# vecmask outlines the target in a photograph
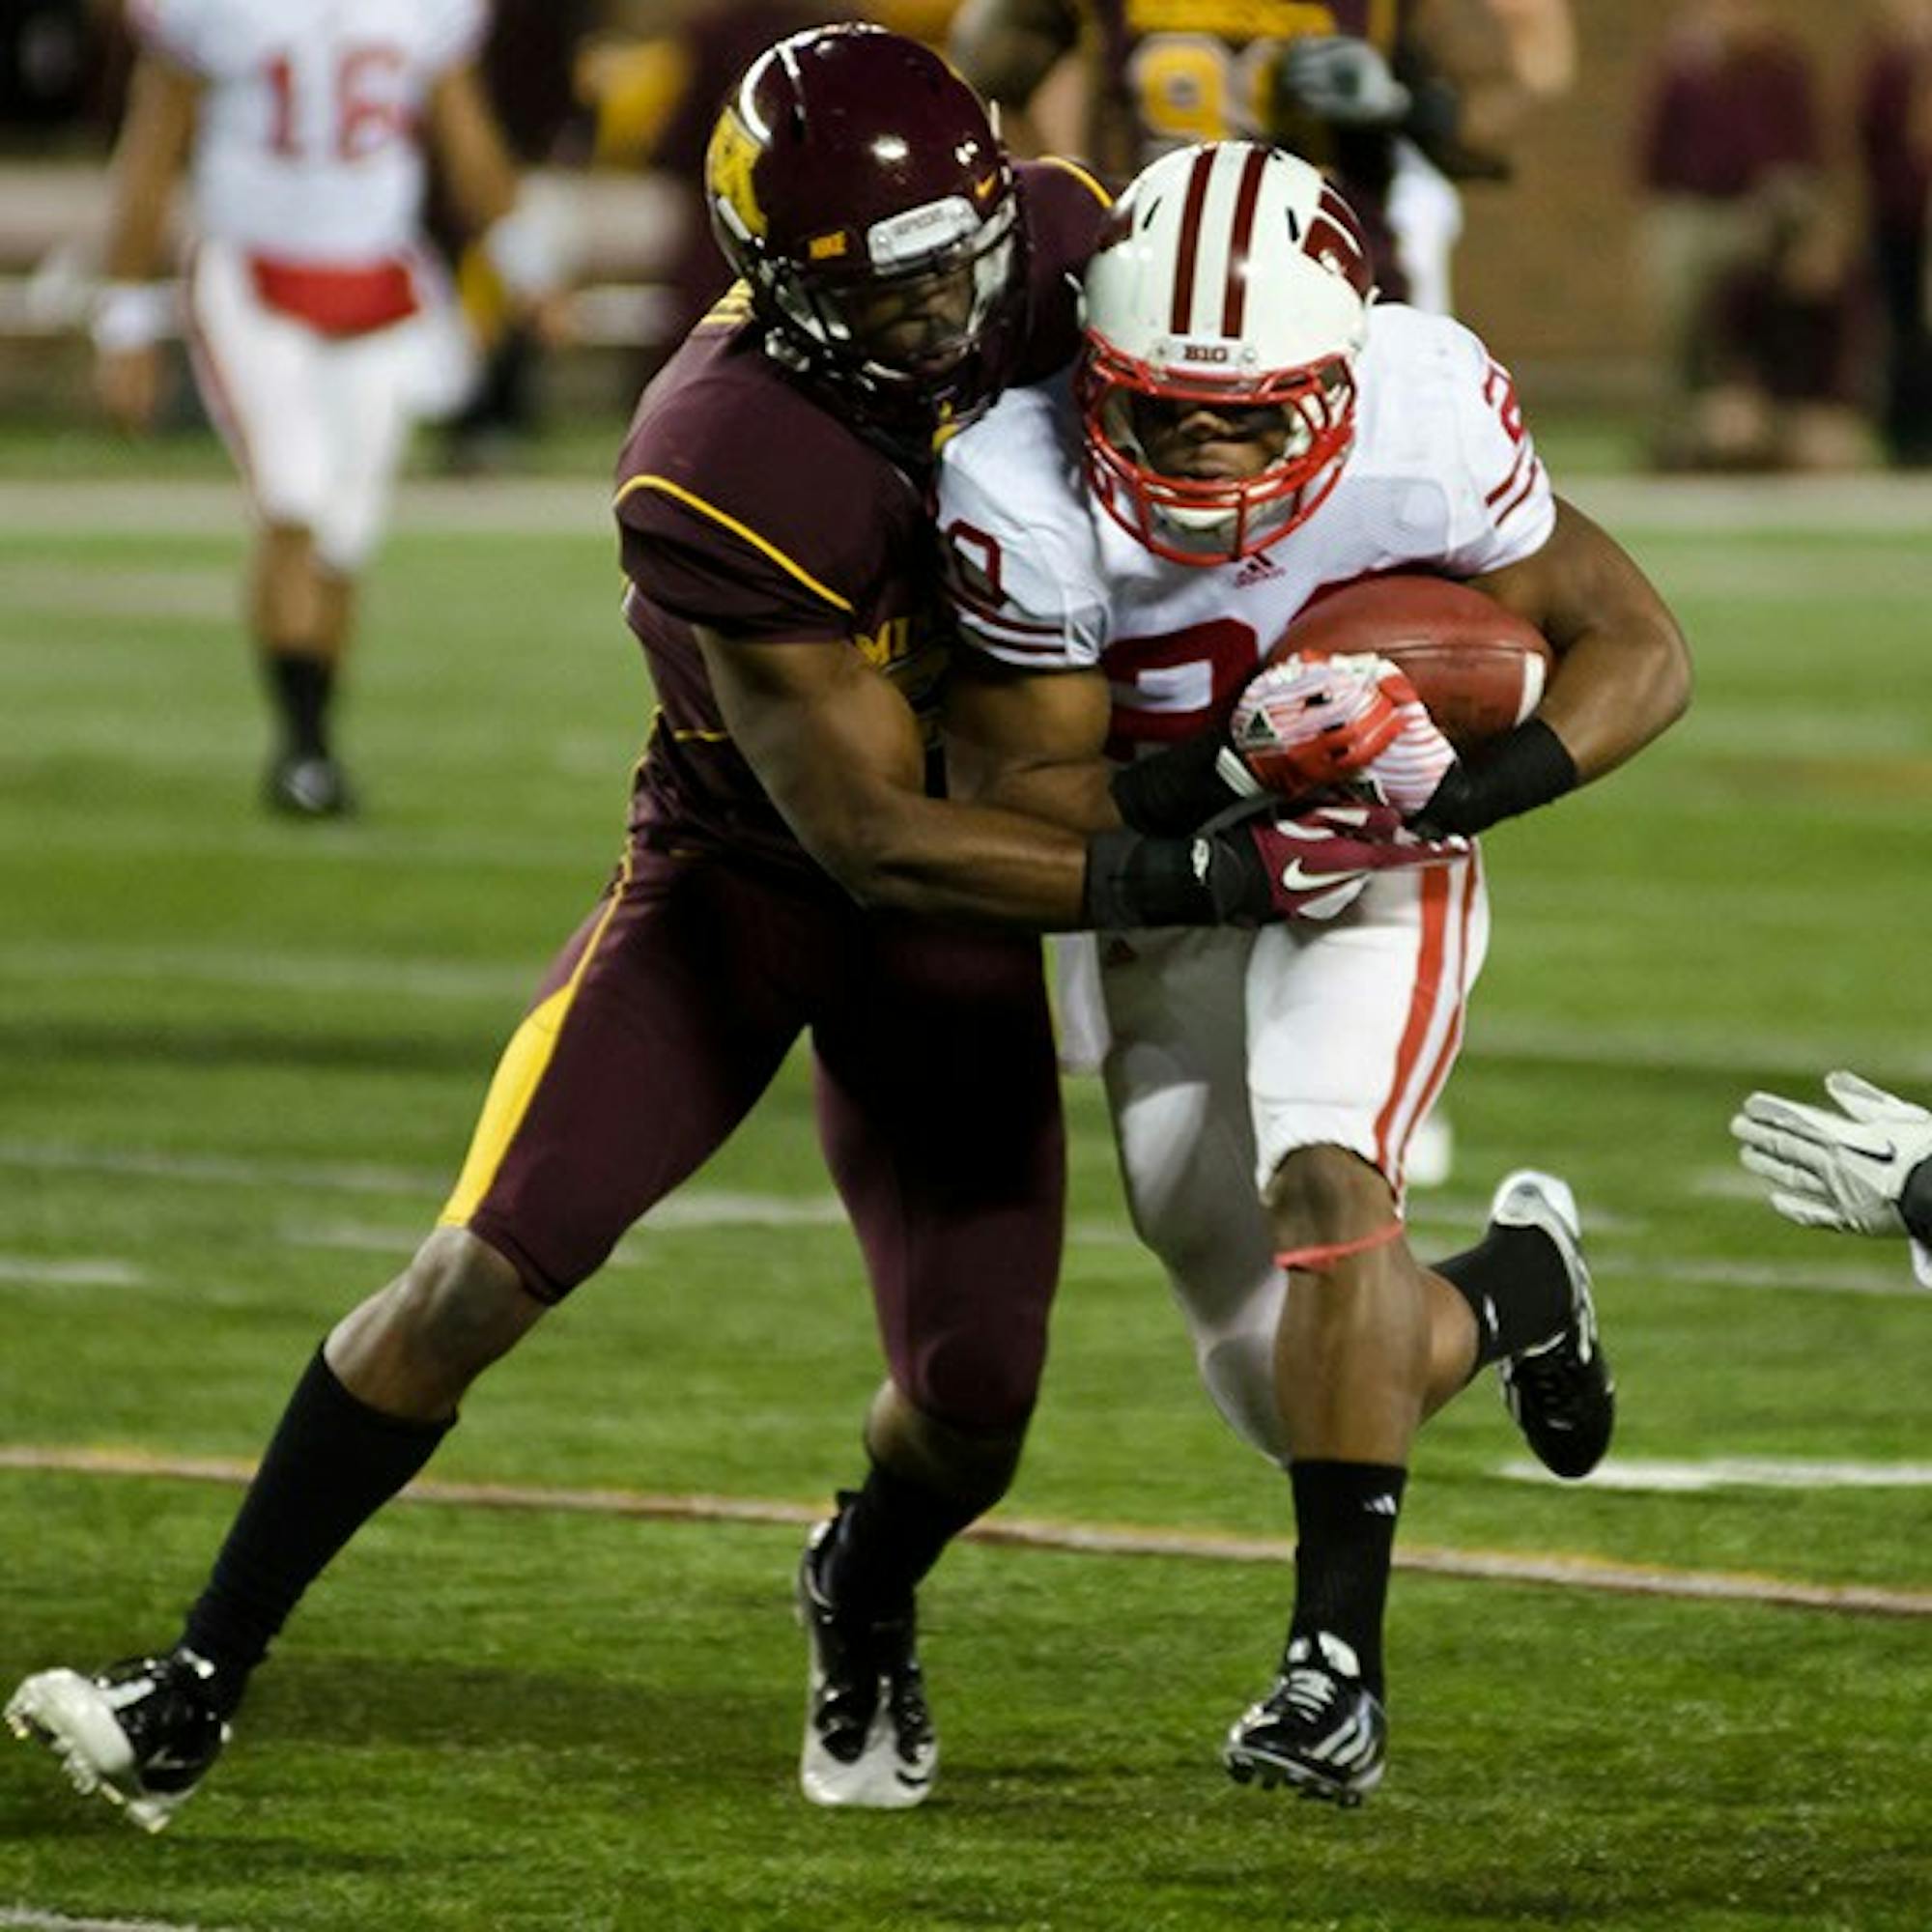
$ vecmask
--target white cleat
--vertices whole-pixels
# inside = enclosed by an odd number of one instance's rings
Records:
[[[78,1793],[98,1794],[124,1809],[128,1820],[151,1833],[160,1832],[194,1790],[231,1733],[202,1690],[210,1667],[183,1650],[164,1657],[134,1660],[88,1677],[67,1667],[43,1671],[24,1679],[5,1707],[5,1722],[16,1737],[43,1744],[54,1753]]]
[[[923,1804],[932,1789],[938,1766],[938,1745],[925,1700],[912,1614],[858,1627],[840,1620],[817,1584],[817,1554],[833,1527],[828,1522],[813,1533],[800,1563],[797,1590],[798,1614],[808,1635],[810,1683],[799,1776],[803,1793],[812,1804],[832,1807],[904,1809]]]

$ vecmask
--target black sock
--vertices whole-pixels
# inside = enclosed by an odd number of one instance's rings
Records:
[[[1572,1302],[1569,1276],[1552,1240],[1538,1229],[1513,1226],[1492,1226],[1484,1239],[1474,1247],[1432,1264],[1468,1301],[1477,1321],[1478,1345],[1473,1372],[1554,1337],[1571,1318]]]
[[[327,720],[334,686],[335,668],[331,661],[316,653],[297,648],[271,647],[263,661],[289,752],[299,757],[327,756]]]
[[[819,1583],[840,1613],[869,1620],[902,1615],[910,1605],[914,1591],[951,1541],[981,1513],[980,1509],[895,1474],[873,1462],[862,1492],[840,1493],[841,1512],[835,1534],[829,1541],[820,1564]]]
[[[1290,1468],[1297,1523],[1295,1605],[1289,1640],[1324,1631],[1342,1639],[1356,1653],[1365,1686],[1378,1698],[1383,1694],[1382,1627],[1396,1528],[1406,1471],[1397,1465],[1297,1459]]]
[[[319,1350],[298,1384],[201,1595],[190,1610],[181,1642],[216,1666],[215,1696],[228,1713],[239,1703],[245,1682],[303,1592],[359,1526],[421,1469],[450,1426],[389,1417],[362,1404],[340,1383]]]

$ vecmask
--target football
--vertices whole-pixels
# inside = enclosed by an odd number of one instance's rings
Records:
[[[1320,597],[1292,622],[1270,651],[1270,662],[1294,652],[1375,652],[1403,668],[1438,727],[1460,753],[1477,747],[1527,718],[1541,699],[1553,653],[1536,628],[1467,583],[1424,575],[1403,574],[1361,579]]]

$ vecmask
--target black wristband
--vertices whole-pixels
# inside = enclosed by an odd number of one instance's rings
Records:
[[[1552,801],[1575,787],[1578,777],[1576,762],[1556,732],[1540,718],[1530,718],[1470,762],[1456,764],[1411,823],[1423,836],[1475,836],[1498,822]]]
[[[1920,1242],[1932,1244],[1932,1157],[1918,1163],[1907,1176],[1899,1200],[1899,1212],[1909,1234]]]
[[[1124,824],[1133,831],[1153,836],[1178,836],[1191,831],[1237,801],[1240,795],[1219,769],[1220,754],[1226,746],[1225,733],[1217,728],[1137,759],[1114,773],[1109,789]]]
[[[1149,838],[1128,831],[1108,831],[1089,839],[1083,900],[1083,924],[1090,929],[1107,930],[1257,922],[1267,915],[1271,904],[1266,870],[1252,840],[1237,833],[1214,837]]]

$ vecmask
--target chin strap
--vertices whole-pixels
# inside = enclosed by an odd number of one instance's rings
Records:
[[[1404,1236],[1405,1224],[1398,1218],[1365,1236],[1342,1242],[1310,1246],[1275,1253],[1274,1262],[1285,1271],[1296,1270],[1313,1273],[1326,1273],[1336,1262],[1390,1244]]]

